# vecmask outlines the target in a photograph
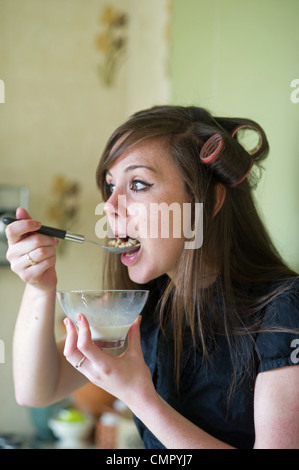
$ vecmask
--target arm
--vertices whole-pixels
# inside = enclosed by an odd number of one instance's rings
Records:
[[[255,448],[299,449],[299,401],[298,397],[299,383],[299,366],[294,365],[272,370],[258,374],[255,387],[255,405],[254,409],[255,417],[255,427],[256,433]]]
[[[215,438],[211,435],[204,431],[181,415],[175,410],[156,393],[156,395],[147,396],[145,395],[141,403],[138,405],[133,404],[132,411],[162,443],[167,449],[233,449],[229,445]]]
[[[67,334],[64,353],[68,361],[75,367],[83,356],[87,356],[79,370],[91,381],[126,403],[131,410],[160,441],[167,448],[187,449],[192,448],[205,449],[232,448],[225,443],[218,440],[195,425],[178,413],[161,398],[155,390],[149,370],[144,362],[140,342],[139,321],[135,322],[129,331],[128,344],[127,350],[118,357],[113,357],[98,348],[92,342],[88,322],[81,314],[78,320],[79,334],[70,320],[66,320]],[[256,439],[254,448],[299,448],[299,403],[298,399],[299,379],[299,366],[291,366],[259,374],[256,381],[254,407]]]
[[[144,361],[140,343],[139,321],[135,322],[130,329],[128,339],[128,348],[120,356],[114,357],[101,350],[92,342],[88,323],[84,316],[80,315],[77,320],[79,327],[79,335],[69,319],[65,320],[67,335],[64,352],[68,361],[74,366],[79,362],[83,355],[86,357],[79,370],[91,381],[96,385],[104,389],[127,404],[131,410],[163,444],[167,448],[185,449],[198,448],[210,449],[223,448],[232,448],[225,443],[220,441],[202,430],[178,413],[157,394],[153,384],[150,372]]]
[[[23,209],[18,209],[16,218],[23,219],[8,226],[6,230],[9,246],[7,257],[11,264],[11,268],[27,283],[15,328],[13,346],[13,370],[16,398],[19,404],[31,406],[44,406],[61,398],[74,386],[83,382],[83,378],[67,364],[63,356],[61,346],[56,346],[54,334],[54,316],[57,279],[55,269],[55,247],[58,242],[55,238],[34,233],[41,225],[30,218],[29,214]],[[31,265],[27,258],[27,252],[38,264]]]

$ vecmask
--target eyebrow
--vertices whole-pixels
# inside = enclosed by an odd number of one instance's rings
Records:
[[[126,167],[125,172],[128,172],[134,170],[138,168],[144,168],[149,170],[155,173],[157,173],[157,170],[152,167],[151,167],[147,165],[135,164],[133,164]],[[112,176],[111,172],[108,169],[106,173]]]

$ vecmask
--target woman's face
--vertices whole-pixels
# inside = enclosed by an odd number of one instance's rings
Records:
[[[166,273],[171,277],[175,265],[184,246],[183,221],[183,203],[190,202],[186,191],[184,182],[178,169],[172,160],[166,147],[158,140],[151,140],[139,143],[119,157],[107,172],[106,179],[111,195],[107,201],[104,208],[108,216],[108,222],[115,236],[135,238],[140,242],[141,247],[135,251],[121,254],[121,262],[128,268],[129,276],[133,281],[143,284]]]

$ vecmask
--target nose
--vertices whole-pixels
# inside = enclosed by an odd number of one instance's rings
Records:
[[[104,205],[104,210],[108,217],[109,223],[114,233],[118,235],[126,233],[125,226],[126,228],[127,207],[126,206],[126,196],[119,194],[115,189]]]
[[[104,210],[105,212],[108,216],[113,215],[120,215],[125,217],[126,215],[126,196],[118,193],[115,189],[109,198],[104,205]]]
[[[104,212],[109,216],[114,215],[112,214],[116,213],[117,208],[116,205],[116,200],[115,193],[112,193],[111,195],[105,203],[104,206]]]

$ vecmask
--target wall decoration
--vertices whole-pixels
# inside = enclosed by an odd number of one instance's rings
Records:
[[[54,179],[52,187],[53,202],[48,206],[47,213],[52,225],[56,227],[67,231],[71,230],[73,225],[76,221],[79,213],[79,205],[78,198],[80,191],[80,187],[79,183],[68,180],[64,175],[57,175]],[[67,244],[65,243],[59,243],[57,249],[57,253],[62,254],[64,251]]]
[[[112,6],[105,6],[100,16],[100,22],[102,30],[95,38],[95,44],[102,57],[101,62],[98,67],[100,78],[103,84],[107,87],[111,87],[114,83],[116,72],[121,63],[121,60],[124,56],[126,50],[127,40],[127,32],[128,18],[126,13],[118,10]]]

